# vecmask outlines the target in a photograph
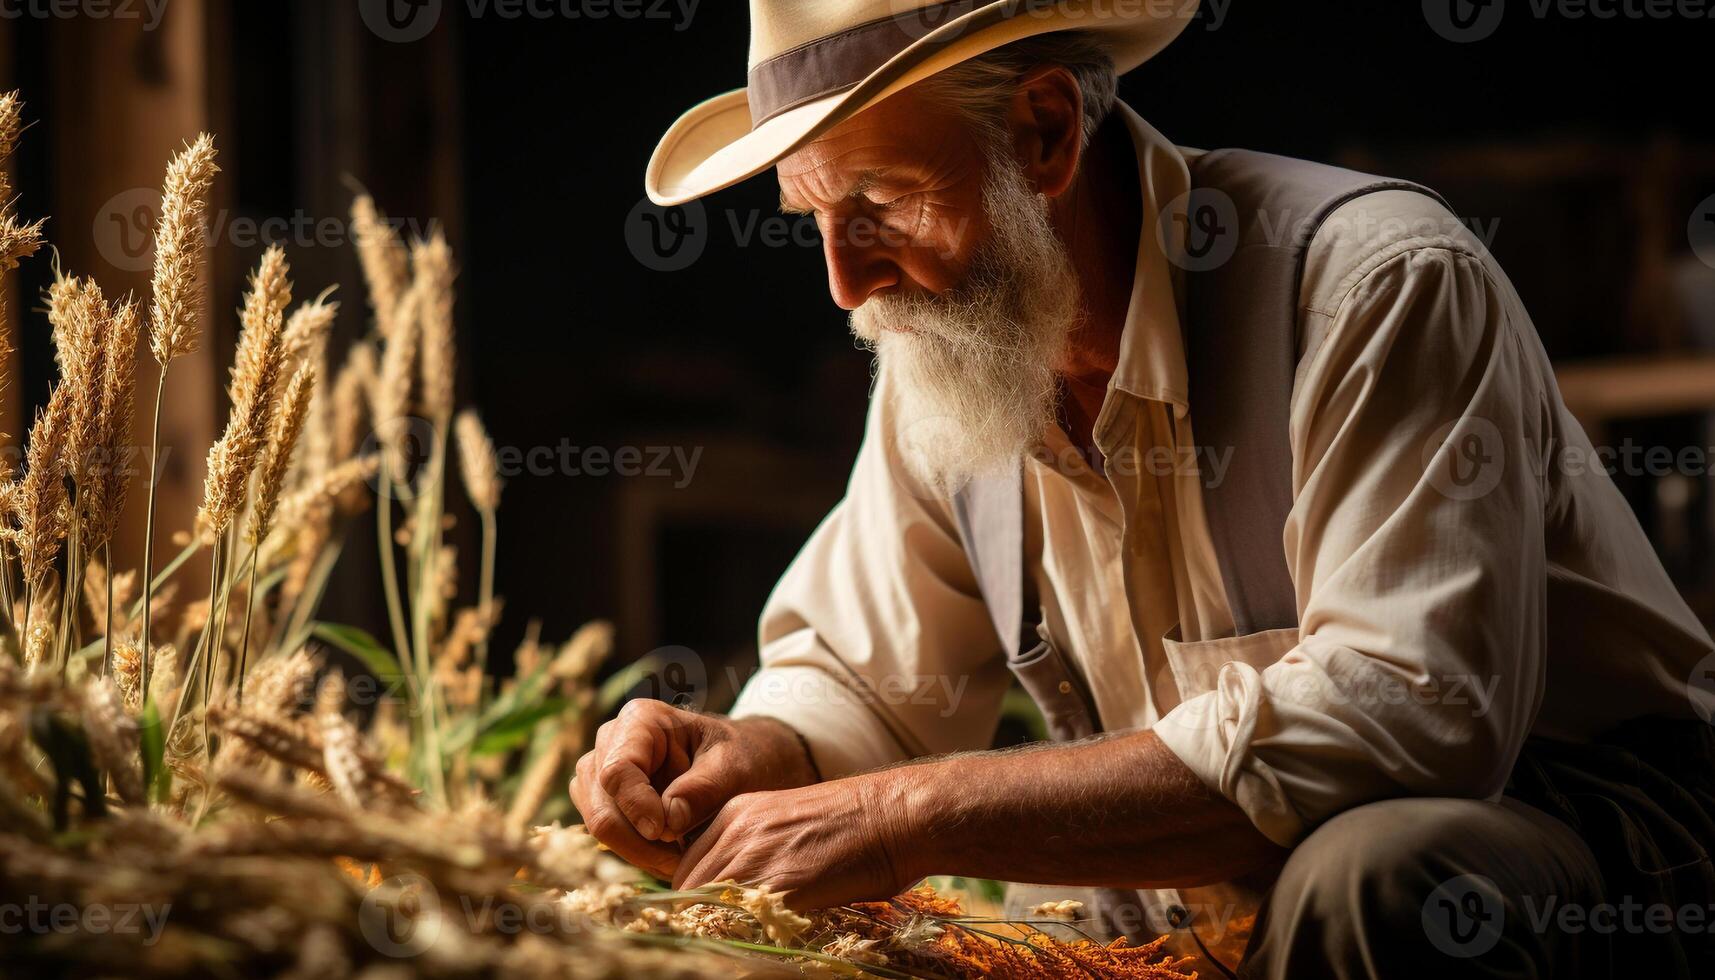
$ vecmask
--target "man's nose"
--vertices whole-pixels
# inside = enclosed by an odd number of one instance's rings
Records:
[[[864,219],[832,219],[823,227],[824,253],[828,271],[830,293],[837,305],[848,311],[855,311],[876,292],[899,285],[901,281],[900,269],[879,236],[864,234],[862,226]]]

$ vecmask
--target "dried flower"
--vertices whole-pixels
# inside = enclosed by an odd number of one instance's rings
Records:
[[[99,414],[100,422],[100,440],[96,459],[90,473],[92,492],[83,504],[87,522],[87,547],[92,550],[101,548],[117,533],[135,474],[129,455],[135,411],[135,354],[141,327],[138,306],[127,301],[114,309],[110,318],[105,344],[108,348]]]
[[[378,209],[369,194],[361,194],[353,201],[352,210],[354,237],[371,304],[375,312],[378,332],[385,338],[392,338],[395,312],[408,287],[408,256],[398,232]]]
[[[791,945],[812,925],[811,921],[786,907],[783,894],[774,892],[766,888],[742,888],[728,882],[739,894],[735,903],[755,917],[771,940],[781,945]]]
[[[419,319],[416,315],[420,293],[412,289],[402,302],[383,355],[372,404],[371,415],[384,452],[383,463],[397,482],[408,477],[411,460],[411,398],[414,377],[413,368],[420,341]]]
[[[25,459],[26,468],[17,493],[17,517],[21,534],[17,542],[26,583],[39,589],[58,552],[60,539],[64,536],[66,493],[62,452],[67,436],[70,391],[60,384],[51,393],[46,408],[39,413],[32,427]]]
[[[291,286],[283,252],[276,246],[268,248],[252,278],[242,318],[244,326],[235,360],[230,388],[232,408],[223,436],[210,448],[202,507],[198,515],[198,525],[216,536],[230,526],[243,502],[251,473],[256,467],[264,439],[272,423],[277,387],[284,354],[282,339],[285,306],[289,303]]]
[[[337,316],[339,304],[325,298],[332,292],[331,288],[314,299],[300,304],[286,323],[283,342],[287,358],[294,360],[303,360],[325,342]]]
[[[205,241],[202,220],[207,204],[207,195],[218,168],[215,164],[216,154],[212,137],[204,133],[177,156],[168,167],[162,194],[161,214],[155,230],[155,255],[150,343],[153,354],[163,368],[173,359],[196,350],[202,297],[197,283]]]
[[[85,688],[83,694],[83,724],[92,755],[97,763],[113,777],[114,785],[122,799],[130,803],[143,803],[144,793],[140,768],[139,736],[136,723],[123,710],[119,694],[109,678],[101,677],[93,679]]]
[[[259,546],[268,536],[293,452],[299,440],[315,383],[314,368],[300,367],[289,383],[283,399],[283,409],[276,417],[272,436],[268,443],[258,478],[256,497],[250,523],[249,540]]]
[[[424,415],[442,426],[451,418],[455,399],[456,372],[453,280],[456,274],[450,249],[443,234],[438,229],[429,239],[414,243],[411,254],[414,278],[413,289],[418,295],[417,313],[421,323],[421,380]]]
[[[480,419],[474,410],[467,409],[458,415],[455,427],[460,455],[461,473],[467,495],[477,510],[491,513],[497,509],[503,485],[500,477],[496,451]]]

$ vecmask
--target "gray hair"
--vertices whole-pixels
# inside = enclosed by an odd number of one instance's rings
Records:
[[[1113,60],[1104,46],[1087,31],[1060,31],[1029,37],[998,48],[932,76],[921,84],[935,97],[965,117],[991,142],[1005,139],[1004,114],[1020,76],[1043,63],[1065,67],[1076,79],[1083,103],[1083,145],[1087,145],[1114,106],[1117,96],[1117,76]]]

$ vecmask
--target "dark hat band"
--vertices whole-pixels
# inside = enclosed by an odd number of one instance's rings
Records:
[[[871,21],[841,32],[805,43],[762,62],[749,71],[747,92],[753,129],[780,113],[858,84],[901,52],[944,25],[979,8],[1010,0],[950,0],[892,16]],[[959,32],[936,40],[934,47],[944,46],[957,38]]]

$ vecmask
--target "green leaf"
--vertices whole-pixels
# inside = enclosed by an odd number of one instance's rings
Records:
[[[529,739],[538,724],[565,711],[568,703],[562,698],[555,697],[545,699],[533,705],[521,707],[513,713],[492,723],[478,734],[471,748],[472,756],[482,756],[503,753],[523,746]]]
[[[358,627],[317,621],[312,628],[312,635],[350,654],[358,659],[383,682],[392,683],[403,677],[404,671],[394,654],[382,645],[373,635]]]
[[[158,592],[170,577],[188,560],[205,546],[199,537],[183,548],[183,550],[155,575],[150,587],[150,597]],[[140,595],[133,601],[128,618],[136,619],[141,616],[145,596]]]
[[[616,708],[630,691],[638,684],[661,669],[662,658],[652,655],[647,655],[624,667],[603,682],[597,692],[596,707],[603,715]]]
[[[458,720],[444,735],[442,742],[443,755],[451,756],[472,744],[473,740],[505,719],[539,704],[551,689],[547,666],[545,663],[529,675],[520,679],[513,689],[497,698],[475,719],[467,716]]]
[[[146,791],[158,802],[166,802],[170,795],[172,772],[164,763],[165,745],[166,741],[164,728],[156,702],[151,695],[146,701],[140,722],[141,752]]]

